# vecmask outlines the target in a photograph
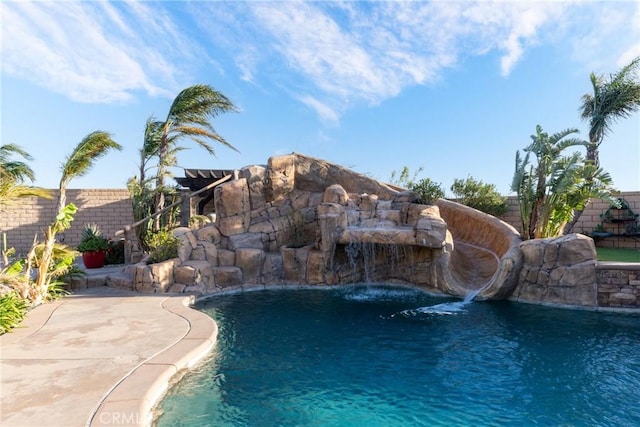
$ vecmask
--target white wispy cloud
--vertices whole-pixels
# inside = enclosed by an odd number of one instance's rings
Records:
[[[134,2],[109,3],[95,2],[4,2],[0,5],[2,18],[2,69],[5,73],[25,79],[44,87],[53,92],[63,94],[76,101],[94,103],[124,102],[132,99],[134,91],[145,91],[152,95],[168,95],[175,92],[178,80],[184,72],[175,66],[167,53],[166,46],[184,46],[188,45],[165,12],[149,8],[146,4]]]
[[[566,37],[571,48],[568,54],[577,63],[583,65],[587,71],[593,71],[598,74],[614,72],[631,61],[635,57],[640,56],[640,2],[634,1],[632,2],[602,3],[593,3],[589,2],[576,9],[572,9],[569,18],[565,24]],[[615,4],[616,7],[606,7]]]
[[[320,118],[328,122],[337,122],[339,118],[338,113],[334,109],[311,96],[302,96],[298,97],[299,101],[311,108],[317,113]]]
[[[336,121],[345,110],[356,105],[374,105],[396,96],[407,87],[437,83],[452,69],[471,56],[497,54],[496,72],[506,77],[516,70],[529,50],[542,46],[551,46],[574,60],[578,67],[591,71],[621,65],[640,53],[640,6],[638,2],[544,1],[529,2],[515,1],[425,1],[355,2],[351,1],[213,2],[4,2],[0,4],[2,23],[2,71],[82,102],[121,102],[131,100],[137,90],[156,96],[172,96],[196,75],[196,69],[214,66],[219,73],[231,74],[264,90],[277,90],[288,94],[315,111],[323,120]]]
[[[374,105],[395,96],[407,87],[438,82],[447,68],[455,67],[464,56],[485,54],[492,51],[500,52],[502,57],[496,71],[507,76],[519,62],[527,49],[537,43],[540,29],[551,24],[562,13],[564,6],[548,2],[525,3],[519,2],[343,2],[250,2],[223,8],[211,6],[208,11],[220,25],[208,34],[214,43],[233,47],[237,67],[246,79],[268,79],[273,74],[281,78],[284,68],[291,77],[286,82],[286,90],[296,93],[299,88],[296,98],[315,110],[325,119],[335,114],[337,119],[343,110],[359,103]],[[274,73],[273,63],[279,64],[281,69]],[[333,113],[326,115],[326,107]]]

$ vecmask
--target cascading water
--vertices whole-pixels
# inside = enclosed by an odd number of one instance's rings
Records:
[[[358,269],[358,262],[361,257],[364,270],[364,281],[368,282],[372,281],[373,273],[375,273],[375,255],[376,249],[374,243],[360,242],[350,242],[345,248],[349,263],[355,275]]]
[[[480,288],[469,292],[462,301],[458,301],[438,304],[431,306],[421,307],[413,309],[404,310],[391,316],[392,317],[399,315],[407,317],[411,317],[422,314],[445,315],[453,315],[467,311],[463,308],[470,304],[484,288]]]
[[[377,267],[381,267],[381,273],[386,273],[388,275],[405,263],[411,264],[413,260],[413,252],[411,247],[406,245],[380,244],[369,242],[351,242],[345,246],[345,252],[354,277],[358,277],[359,273],[359,266],[362,265],[363,275],[364,273],[363,281],[368,283],[376,281],[376,271]]]

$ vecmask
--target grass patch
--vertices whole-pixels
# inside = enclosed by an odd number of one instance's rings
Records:
[[[628,248],[606,248],[596,247],[597,257],[597,261],[604,261],[627,262],[640,262],[640,250]]]

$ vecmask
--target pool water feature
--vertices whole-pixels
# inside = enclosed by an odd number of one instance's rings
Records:
[[[213,317],[220,327],[219,344],[209,360],[190,372],[170,391],[159,407],[162,414],[156,421],[158,426],[446,426],[454,425],[513,426],[534,425],[640,426],[640,408],[636,402],[640,387],[640,315],[564,310],[502,301],[476,302],[437,298],[409,288],[358,286],[327,290],[304,290],[260,291],[216,297],[196,306]],[[442,304],[458,304],[457,310],[447,310],[449,315],[441,315]],[[408,310],[412,315],[397,315]]]
[[[396,315],[409,316],[414,316],[422,314],[427,314],[450,315],[466,311],[465,307],[471,303],[478,295],[482,290],[482,288],[470,292],[460,301],[449,302],[411,309],[404,310],[390,317],[395,317]]]

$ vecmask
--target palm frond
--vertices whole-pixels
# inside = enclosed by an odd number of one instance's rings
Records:
[[[158,151],[161,141],[164,122],[159,121],[155,120],[155,116],[150,116],[147,120],[145,127],[145,132],[144,136],[143,147],[141,150],[141,154],[148,158],[157,155]]]
[[[640,84],[637,79],[637,75],[640,68],[640,57],[637,57],[616,73],[609,76],[609,80],[591,73],[590,77],[593,93],[583,95],[580,110],[581,119],[589,120],[589,138],[592,145],[599,146],[606,135],[610,133],[612,125],[619,120],[627,118],[640,108]]]
[[[19,146],[15,144],[7,144],[0,146],[0,178],[6,178],[14,180],[18,183],[22,183],[27,180],[34,181],[35,179],[35,174],[28,164],[19,160],[11,160],[12,156],[16,155],[20,156],[26,160],[32,160],[32,156]]]
[[[0,211],[1,211],[8,207],[18,205],[23,198],[30,197],[40,197],[50,199],[54,198],[50,191],[39,187],[21,185],[9,180],[0,180]]]
[[[75,148],[67,158],[62,168],[61,185],[66,185],[71,179],[82,176],[89,172],[95,161],[104,156],[112,149],[121,150],[122,148],[119,144],[112,140],[109,133],[101,131],[95,131],[86,136]]]
[[[236,111],[235,107],[231,101],[221,93],[207,85],[199,84],[187,88],[180,92],[176,97],[170,108],[167,120],[172,119],[178,122],[189,122],[201,124],[207,116],[214,117],[222,113]]]

